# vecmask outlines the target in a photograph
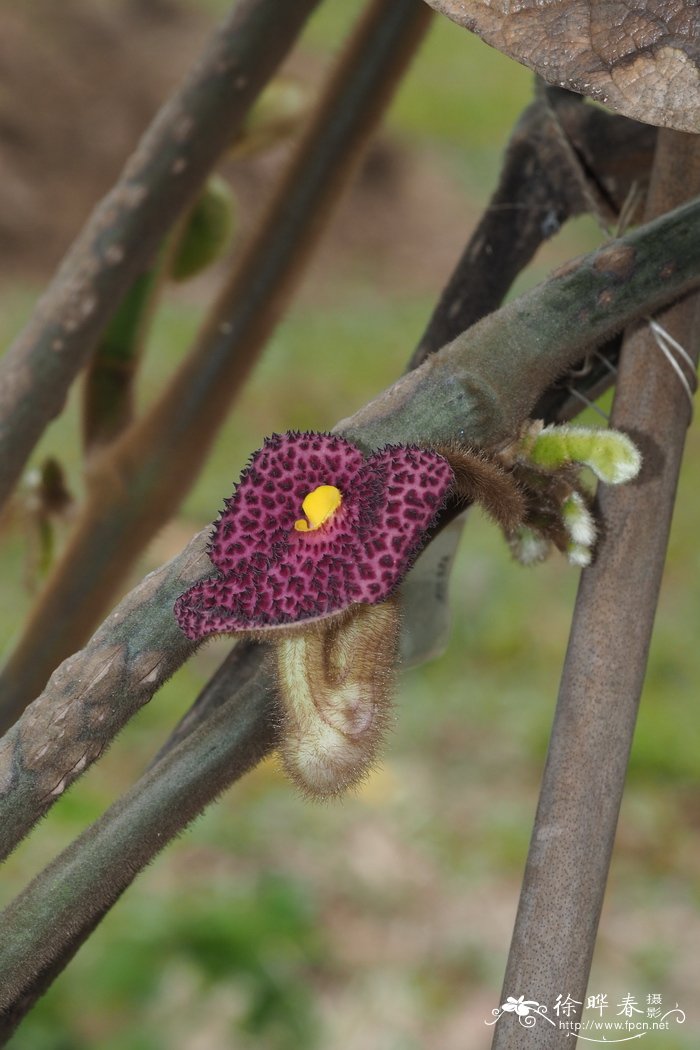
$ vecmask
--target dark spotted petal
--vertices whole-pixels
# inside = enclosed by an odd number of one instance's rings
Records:
[[[186,635],[193,639],[226,632],[259,631],[323,619],[356,603],[375,604],[385,600],[397,587],[420,550],[428,530],[444,502],[455,476],[444,457],[415,447],[390,446],[365,460],[360,450],[341,437],[319,434],[293,434],[271,437],[252,460],[214,530],[210,555],[220,574],[191,587],[175,604],[175,616]],[[321,484],[335,485],[342,493],[341,505],[321,527],[306,532],[294,530],[304,497]]]
[[[294,543],[284,560],[270,564],[265,572],[255,570],[212,577],[195,585],[177,599],[174,610],[177,621],[186,635],[193,640],[215,634],[263,630],[326,618],[360,600],[362,548],[351,535],[340,540],[341,529],[336,529],[333,544],[318,537],[318,532],[296,534],[307,540],[306,544]]]
[[[372,603],[383,600],[393,591],[407,573],[424,544],[426,533],[444,504],[449,490],[454,480],[453,472],[445,459],[436,453],[410,446],[389,446],[370,457],[367,463],[367,470],[379,470],[385,475],[381,505],[376,514],[370,534],[367,538],[362,570],[363,576],[360,601]]]
[[[242,631],[248,625],[255,610],[255,593],[251,579],[245,580],[235,574],[227,577],[219,576],[204,580],[195,585],[177,599],[174,608],[175,617],[180,627],[188,638],[196,640],[210,635]]]
[[[333,485],[339,489],[344,498],[350,493],[365,462],[362,452],[349,442],[335,435],[315,433],[290,433],[268,437],[262,448],[254,454],[214,528],[208,553],[215,567],[225,574],[245,567],[253,555],[260,554],[267,560],[276,561],[284,554],[296,520],[302,517],[301,504],[307,494],[320,485]]]

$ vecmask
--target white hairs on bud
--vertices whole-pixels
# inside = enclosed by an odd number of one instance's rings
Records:
[[[538,564],[545,560],[550,553],[551,545],[548,539],[539,532],[526,526],[522,526],[507,539],[512,553],[515,559],[525,566],[530,566]]]

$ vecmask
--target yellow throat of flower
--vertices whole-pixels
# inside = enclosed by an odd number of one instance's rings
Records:
[[[295,521],[294,530],[304,532],[316,530],[329,519],[342,503],[342,495],[337,487],[329,485],[321,485],[309,493],[303,500],[302,509],[306,517]]]

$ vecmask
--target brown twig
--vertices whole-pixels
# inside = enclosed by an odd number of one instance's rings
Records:
[[[518,993],[551,1007],[559,993],[583,1004],[606,882],[658,596],[686,430],[691,410],[683,386],[656,344],[648,325],[639,325],[626,334],[612,417],[612,425],[631,433],[646,458],[637,484],[601,490],[600,509],[605,531],[595,564],[582,575],[548,756],[501,1000]],[[647,208],[649,215],[661,212],[700,190],[700,138],[661,130]],[[700,298],[695,293],[659,315],[659,322],[697,359],[700,342]],[[522,1032],[514,1015],[503,1015],[496,1025],[493,1050],[513,1050],[522,1046]],[[538,1022],[537,1046],[543,1048],[572,1047],[572,1032]]]
[[[192,352],[149,415],[139,421],[103,456],[84,511],[68,546],[33,611],[18,644],[0,678],[0,727],[7,728],[44,685],[54,666],[83,643],[112,600],[116,588],[143,547],[174,512],[195,479],[216,433],[302,274],[303,265],[350,176],[431,19],[431,10],[419,0],[399,0],[391,5],[374,0],[341,59],[308,130],[301,141],[260,230],[222,292]]]
[[[318,0],[241,0],[234,8],[179,91],[163,106],[115,186],[96,208],[37,307],[30,322],[7,353],[0,368],[0,505],[4,502],[47,423],[60,411],[73,379],[87,359],[132,281],[147,267],[164,235],[195,195],[213,164],[234,138],[253,100],[281,62]]]
[[[366,448],[376,448],[386,442],[389,422],[392,442],[438,444],[456,438],[478,447],[494,446],[508,441],[541,392],[589,349],[602,343],[645,311],[654,311],[698,285],[698,248],[693,242],[696,210],[700,215],[700,201],[694,201],[560,268],[547,281],[478,322],[356,414],[339,427]]]
[[[26,711],[22,719],[3,740],[6,750],[0,778],[6,803],[12,802],[4,814],[5,844],[16,843],[82,771],[93,763],[125,724],[196,648],[183,637],[174,621],[171,608],[180,592],[209,571],[210,563],[205,551],[206,533],[201,533],[173,560],[144,579],[116,608],[83,650],[64,662],[53,674],[41,698]]]
[[[415,368],[428,356],[500,305],[516,276],[525,268],[541,245],[558,231],[566,220],[586,211],[599,199],[598,186],[605,186],[607,207],[620,210],[634,181],[644,190],[653,154],[656,129],[586,105],[581,96],[550,88],[543,90],[517,121],[504,157],[499,184],[442,293],[429,324],[410,361],[409,368]]]
[[[587,105],[581,96],[538,83],[537,97],[518,120],[505,154],[499,184],[447,284],[427,328],[408,365],[416,368],[426,357],[500,305],[515,276],[528,264],[540,246],[568,219],[589,209],[609,224],[615,220],[633,191],[642,198],[648,182],[657,129]],[[533,410],[533,416],[550,421],[564,421],[580,413],[584,399],[595,400],[612,384],[621,339],[616,335],[588,364],[574,384],[584,397],[571,392],[573,382],[555,383],[543,392]]]
[[[82,387],[82,428],[84,453],[88,463],[94,463],[96,453],[101,453],[128,429],[135,416],[136,380],[159,301],[168,280],[183,281],[201,273],[219,259],[229,248],[234,225],[234,199],[230,186],[219,176],[210,176],[191,207],[187,208],[166,236],[150,266],[133,281],[101,338],[87,366]],[[99,461],[96,470],[87,469],[88,485],[100,471]]]
[[[131,424],[134,414],[135,380],[162,283],[162,261],[157,261],[137,277],[126,293],[87,366],[83,385],[82,428],[84,453],[89,457],[112,442]]]
[[[679,209],[584,258],[479,323],[338,427],[367,449],[390,443],[444,443],[458,435],[476,445],[489,446],[516,432],[522,418],[550,378],[579,358],[588,341],[602,340],[646,310],[653,311],[700,283],[700,200]],[[55,800],[97,757],[131,715],[192,652],[192,645],[178,632],[171,610],[176,594],[212,571],[205,552],[206,530],[193,540],[183,552],[128,595],[85,648],[58,668],[44,691],[0,742],[0,858],[10,852]]]

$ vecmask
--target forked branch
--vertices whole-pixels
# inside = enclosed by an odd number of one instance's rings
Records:
[[[536,288],[478,323],[337,428],[367,449],[390,443],[440,444],[455,438],[487,448],[511,437],[545,386],[593,343],[605,339],[641,314],[655,310],[700,284],[700,200],[680,208],[573,263]],[[125,599],[85,648],[58,668],[44,691],[0,743],[0,856],[9,853],[57,797],[94,760],[133,713],[193,651],[174,623],[171,608],[177,594],[210,572],[203,532],[176,558],[148,578]],[[55,731],[57,718],[65,732],[60,739]]]

